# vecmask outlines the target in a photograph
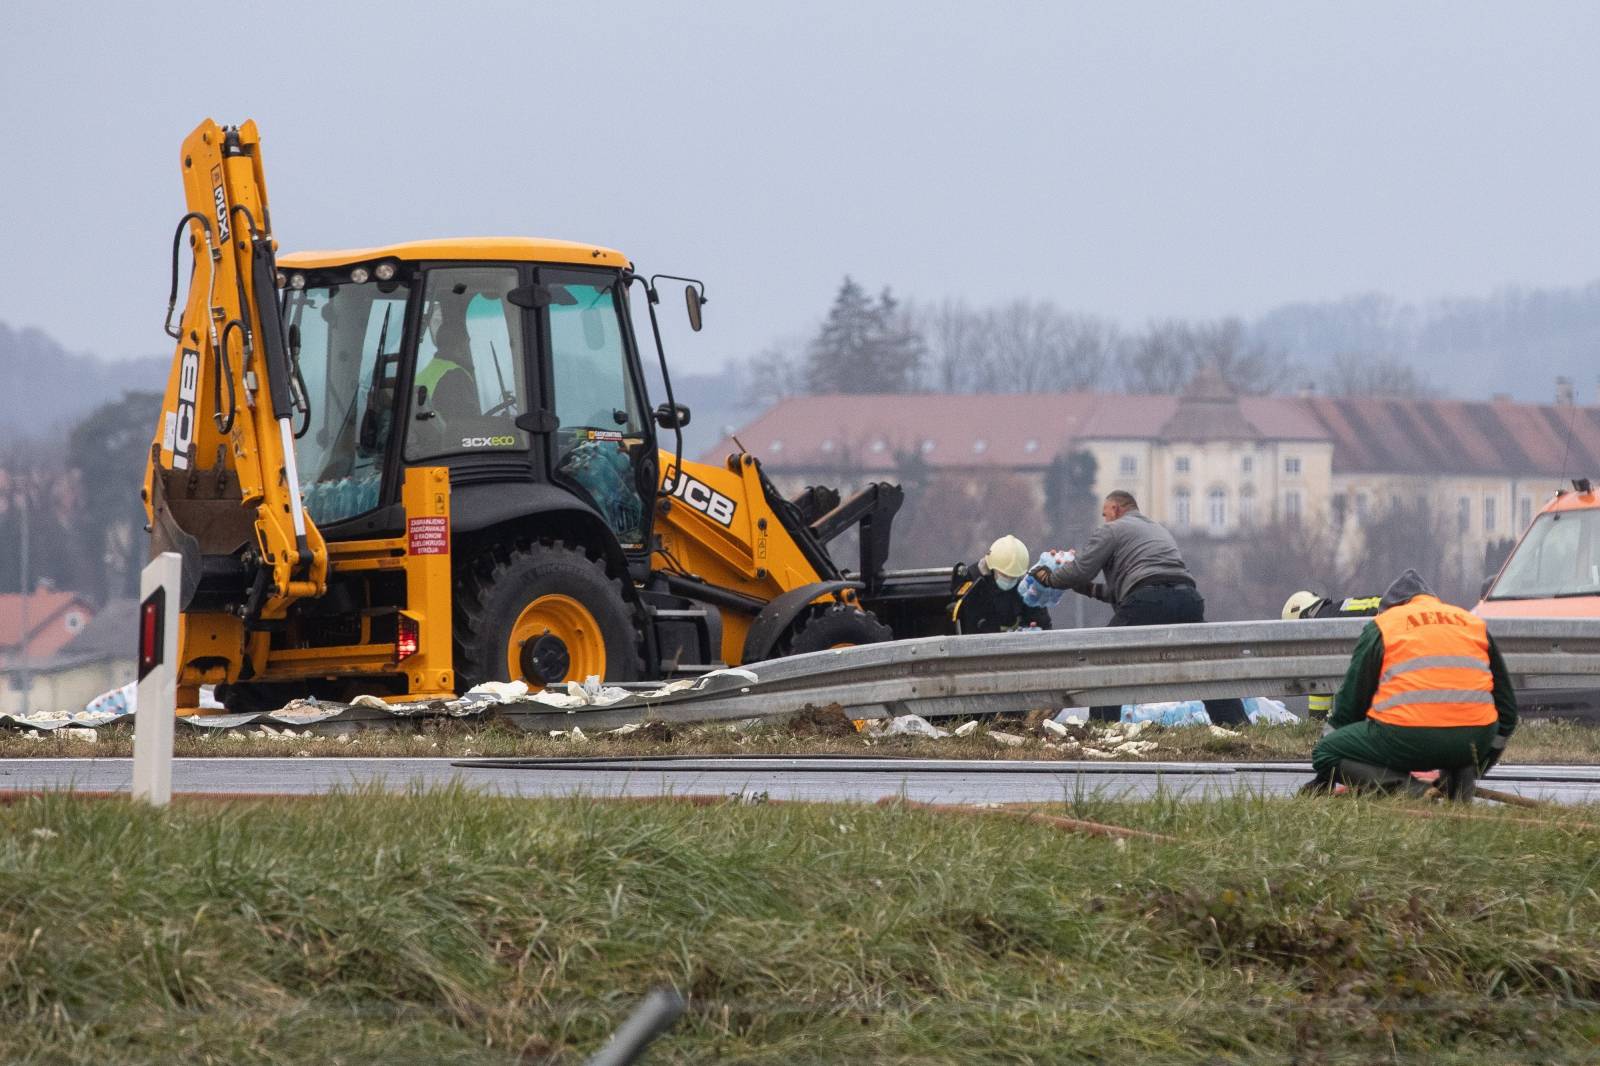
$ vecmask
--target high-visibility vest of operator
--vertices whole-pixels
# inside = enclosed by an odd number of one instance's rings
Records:
[[[1448,773],[1473,765],[1482,774],[1497,762],[1518,722],[1516,700],[1508,672],[1483,620],[1466,610],[1440,601],[1415,570],[1407,570],[1383,593],[1379,612],[1362,632],[1336,700],[1329,731],[1314,748],[1312,763],[1317,776],[1312,786],[1369,781],[1374,767],[1394,771],[1437,770]]]
[[[1339,600],[1320,596],[1303,589],[1290,596],[1282,609],[1282,620],[1369,617],[1377,614],[1380,608],[1381,596],[1350,597]],[[1308,714],[1314,720],[1325,721],[1332,711],[1335,695],[1313,693],[1308,698]]]

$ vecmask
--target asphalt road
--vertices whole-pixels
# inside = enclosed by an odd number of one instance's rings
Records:
[[[1079,796],[1138,799],[1163,791],[1192,799],[1236,794],[1289,795],[1310,777],[1307,764],[1282,764],[929,761],[866,759],[743,759],[541,760],[524,767],[501,765],[461,766],[449,759],[279,758],[206,758],[175,759],[174,792],[251,794],[315,794],[376,784],[395,790],[457,782],[494,793],[519,796],[709,794],[765,794],[776,799],[855,801],[902,795],[917,801],[953,803],[1044,802]],[[131,759],[0,759],[0,790],[75,789],[87,791],[127,791],[131,781]],[[1521,766],[1498,768],[1484,783],[1499,790],[1562,803],[1600,803],[1600,767]]]

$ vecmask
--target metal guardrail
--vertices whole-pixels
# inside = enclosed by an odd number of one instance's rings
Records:
[[[518,708],[508,716],[529,728],[609,727],[650,718],[681,723],[763,718],[837,703],[854,718],[917,714],[931,718],[1078,706],[1242,696],[1283,697],[1336,691],[1365,620],[1334,620],[1265,621],[935,637],[831,650],[754,664],[744,669],[756,677],[707,686],[703,691],[570,714]],[[1488,624],[1519,690],[1600,690],[1600,619],[1493,619]]]

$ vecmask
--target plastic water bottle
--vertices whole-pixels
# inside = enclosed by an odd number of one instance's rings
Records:
[[[1073,560],[1075,553],[1070,551],[1044,551],[1027,574],[1022,577],[1018,585],[1018,592],[1025,604],[1030,607],[1051,607],[1060,601],[1065,591],[1042,585],[1032,576],[1032,571],[1041,567],[1053,570]]]

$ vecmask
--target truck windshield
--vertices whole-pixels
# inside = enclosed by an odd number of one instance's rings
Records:
[[[375,283],[339,283],[285,292],[285,325],[298,328],[300,340],[299,366],[310,401],[312,421],[295,445],[305,507],[317,524],[329,524],[372,510],[377,506],[385,457],[392,435],[395,380],[401,346],[408,289],[404,284],[385,285],[386,293]]]
[[[1487,598],[1493,600],[1543,598],[1600,594],[1600,508],[1551,512],[1539,516],[1516,549]]]

